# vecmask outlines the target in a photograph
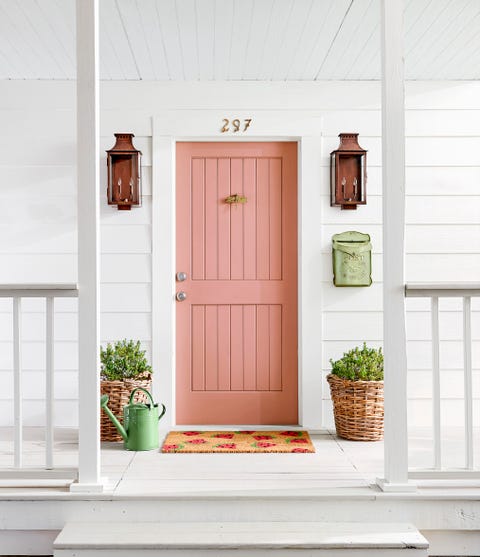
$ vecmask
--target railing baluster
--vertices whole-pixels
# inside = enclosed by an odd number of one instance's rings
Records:
[[[440,345],[439,338],[439,298],[436,296],[431,296],[431,316],[432,338],[432,385],[433,405],[434,459],[434,468],[439,470],[442,466],[441,457],[441,415],[440,372],[440,362],[439,349]]]
[[[465,467],[468,469],[473,469],[473,405],[472,382],[472,346],[471,323],[471,297],[466,295],[463,299],[463,331],[464,353],[464,388],[465,410]]]
[[[440,282],[436,283],[410,283],[405,285],[405,297],[431,298],[432,348],[433,389],[434,451],[435,464],[434,469],[424,469],[410,470],[408,477],[418,479],[466,479],[477,481],[480,476],[479,462],[475,462],[474,451],[473,392],[472,386],[473,382],[472,355],[473,351],[472,336],[472,310],[471,303],[472,297],[480,297],[480,282],[467,282],[453,283]],[[463,299],[463,345],[464,391],[463,395],[464,409],[465,464],[463,468],[443,468],[441,460],[441,431],[440,408],[441,404],[440,391],[439,338],[439,309],[438,300],[442,297]]]
[[[53,421],[54,391],[54,300],[53,296],[47,296],[46,299],[46,395],[45,399],[46,405],[45,452],[46,450],[46,469],[53,469],[53,448],[54,438]]]
[[[4,467],[0,466],[0,484],[4,480],[8,481],[12,479],[31,485],[32,480],[41,480],[43,486],[45,481],[53,481],[78,478],[78,467],[71,467],[59,468],[54,467],[54,352],[55,298],[78,298],[78,289],[76,284],[0,284],[0,298],[12,299],[13,373],[13,466]],[[45,370],[45,464],[43,468],[24,467],[28,455],[24,455],[23,430],[24,417],[23,411],[22,328],[22,306],[24,298],[38,298],[45,299],[46,304],[45,317],[46,330],[45,337]]]
[[[22,465],[23,448],[22,409],[22,388],[21,365],[21,298],[17,296],[13,298],[13,356],[14,378],[14,466],[19,469]]]

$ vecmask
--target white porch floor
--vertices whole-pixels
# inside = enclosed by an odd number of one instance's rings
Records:
[[[327,495],[366,495],[379,492],[374,480],[383,475],[383,442],[353,442],[338,438],[334,433],[326,431],[320,434],[310,434],[317,451],[313,454],[163,454],[156,450],[136,453],[123,450],[122,443],[102,443],[102,474],[107,480],[103,496],[125,497],[202,496],[245,496],[274,495],[278,496]],[[58,432],[55,447],[55,467],[77,466],[76,432],[71,429]],[[417,431],[410,438],[410,462],[412,467],[426,468],[431,465],[431,443],[428,432]],[[13,485],[0,488],[0,497],[13,494],[43,496],[49,493],[71,495],[65,482],[60,482],[55,488]],[[446,465],[460,468],[463,455],[462,431],[451,430],[443,446]],[[26,466],[43,466],[43,442],[36,432],[27,430],[25,435],[24,460]],[[7,436],[8,431],[4,430],[0,432],[0,468],[12,467],[12,445]],[[476,446],[475,462],[480,462],[480,447]],[[422,482],[425,489],[431,490],[436,484]],[[480,430],[475,437],[480,438]]]
[[[463,482],[417,481],[417,491],[402,493],[382,492],[374,481],[383,475],[383,442],[359,443],[339,439],[332,433],[311,434],[317,452],[312,454],[162,454],[158,451],[136,452],[124,451],[121,443],[104,443],[102,447],[102,474],[108,478],[103,493],[79,493],[70,491],[68,483],[62,481],[55,487],[35,483],[0,487],[0,545],[10,539],[16,545],[19,533],[41,551],[36,538],[25,537],[25,531],[42,532],[45,537],[42,554],[50,554],[51,544],[67,522],[84,523],[119,523],[127,525],[136,522],[175,523],[210,522],[214,523],[251,522],[300,522],[337,523],[344,522],[411,523],[426,536],[432,547],[432,555],[478,555],[476,548],[480,547],[480,481],[470,479]],[[72,431],[61,431],[56,434],[55,467],[76,466],[78,446]],[[428,431],[410,436],[410,462],[412,466],[427,467],[431,464],[431,443]],[[446,463],[459,466],[463,455],[462,431],[452,431],[442,448]],[[44,461],[43,441],[26,430],[24,460],[30,466],[42,466]],[[4,469],[13,465],[12,444],[0,429],[0,467]],[[456,552],[459,546],[469,548],[462,553]],[[478,445],[474,459],[480,463]]]

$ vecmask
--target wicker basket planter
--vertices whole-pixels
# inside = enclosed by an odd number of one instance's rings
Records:
[[[141,387],[150,391],[152,381],[150,373],[132,379],[116,380],[112,381],[104,380],[101,381],[101,395],[107,394],[109,398],[108,406],[117,417],[122,424],[123,420],[123,407],[128,404],[130,394],[136,387]],[[101,441],[124,441],[118,431],[105,412],[101,411]],[[140,391],[135,394],[134,401],[144,403],[148,402],[145,394]]]
[[[383,439],[384,409],[384,400],[383,381],[354,381],[340,378],[332,374],[328,374],[327,379],[330,386],[331,395],[333,402],[336,431],[339,436],[346,439],[358,441],[377,441]]]

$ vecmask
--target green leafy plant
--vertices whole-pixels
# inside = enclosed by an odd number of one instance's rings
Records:
[[[100,374],[102,380],[119,380],[135,378],[152,373],[152,369],[147,360],[145,355],[145,351],[141,349],[140,341],[136,341],[124,339],[113,344],[108,343],[106,348],[100,347],[100,353],[101,367]]]
[[[356,381],[382,381],[384,377],[384,359],[382,349],[368,348],[364,342],[363,348],[356,347],[347,352],[338,360],[330,359],[332,369],[331,373],[341,378]]]

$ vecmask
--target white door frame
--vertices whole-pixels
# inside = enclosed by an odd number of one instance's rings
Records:
[[[299,426],[318,430],[322,425],[322,326],[320,223],[322,188],[326,191],[321,172],[322,116],[305,116],[305,112],[298,111],[234,110],[167,110],[153,117],[152,150],[152,361],[154,372],[154,396],[167,405],[167,413],[160,426],[165,429],[175,426],[175,303],[176,281],[175,252],[176,248],[175,229],[175,192],[176,186],[175,163],[176,141],[296,141],[298,145],[298,365]],[[224,118],[253,119],[247,132],[221,132]]]

